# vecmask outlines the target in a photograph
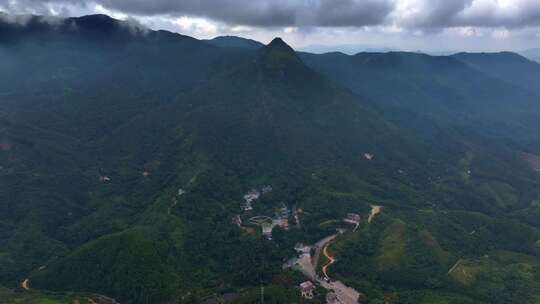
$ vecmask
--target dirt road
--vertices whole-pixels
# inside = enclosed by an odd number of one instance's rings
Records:
[[[332,256],[329,254],[328,250],[329,244],[328,244],[324,247],[323,252],[324,256],[330,261],[322,267],[322,271],[324,276],[329,279],[327,272],[328,267],[335,263],[336,261],[336,259]]]
[[[371,223],[374,218],[381,212],[382,208],[382,206],[372,205],[370,214],[368,218],[368,223]]]
[[[339,235],[337,234],[335,234],[322,239],[315,244],[315,252],[313,260],[313,264],[315,268],[318,265],[320,257],[321,251],[332,241]]]

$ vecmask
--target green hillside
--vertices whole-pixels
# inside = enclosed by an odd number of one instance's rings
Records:
[[[522,152],[540,155],[537,96],[488,71],[475,68],[455,58],[405,53],[300,55],[279,38],[260,48],[236,46],[234,37],[216,44],[162,31],[148,31],[101,15],[57,20],[54,26],[34,16],[25,27],[0,22],[0,276],[1,294],[12,303],[70,303],[90,295],[105,295],[124,303],[199,303],[213,299],[235,303],[255,303],[264,289],[269,303],[299,303],[297,285],[306,279],[298,272],[281,267],[294,254],[295,243],[312,244],[336,232],[349,212],[362,218],[358,230],[340,235],[329,247],[338,260],[330,269],[331,275],[367,295],[368,303],[535,303],[540,297],[540,272],[539,174],[522,158]],[[255,220],[281,217],[285,210],[288,228],[275,227],[270,240]],[[369,224],[366,220],[372,204],[383,205],[382,212]],[[28,279],[30,291],[22,290],[21,283]],[[257,193],[247,209],[245,198]]]

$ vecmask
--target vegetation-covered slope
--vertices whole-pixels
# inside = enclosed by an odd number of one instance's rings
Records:
[[[332,247],[339,259],[330,271],[367,295],[370,302],[413,303],[454,303],[493,302],[492,294],[502,294],[531,303],[538,296],[536,266],[538,262],[538,222],[532,215],[538,208],[538,174],[520,158],[520,150],[535,153],[536,125],[525,117],[536,116],[535,96],[451,58],[398,53],[353,56],[297,54],[279,38],[263,48],[224,47],[167,32],[153,32],[99,15],[48,22],[35,16],[24,26],[5,23],[0,27],[0,203],[0,284],[14,288],[27,277],[32,289],[99,293],[116,298],[122,303],[199,303],[208,298],[235,292],[239,304],[257,298],[260,286],[268,286],[267,300],[297,302],[295,286],[303,277],[281,268],[297,242],[313,243],[334,232],[348,212],[366,215],[372,202],[384,205],[383,214],[369,225],[337,239]],[[261,235],[260,227],[248,222],[254,216],[273,216],[285,207],[298,213],[300,224],[290,215],[290,230],[275,228],[271,241]],[[244,195],[254,189],[262,193],[250,210],[241,210]],[[508,137],[517,129],[531,132],[514,140]],[[516,110],[509,110],[505,102],[514,97]],[[230,222],[237,216],[244,221],[239,226]]]
[[[536,62],[527,59],[515,53],[507,52],[499,53],[459,53],[451,56],[478,70],[520,87],[524,90],[539,94],[540,90],[539,88],[540,82],[540,64]]]

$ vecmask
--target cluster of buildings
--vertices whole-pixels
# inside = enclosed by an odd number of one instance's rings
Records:
[[[278,226],[286,230],[290,229],[289,228],[289,210],[285,204],[281,207],[274,218],[263,216],[256,216],[252,218],[266,218],[267,220],[261,222],[257,222],[256,225],[260,225],[262,228],[262,232],[268,239],[272,239],[272,231],[275,226]],[[253,210],[253,203],[261,198],[261,196],[269,193],[273,191],[273,188],[269,185],[263,187],[260,191],[254,188],[247,192],[243,197],[243,201],[240,206],[241,210],[244,212],[248,212]],[[232,224],[236,225],[240,227],[242,224],[242,220],[241,215],[234,215],[231,220]]]

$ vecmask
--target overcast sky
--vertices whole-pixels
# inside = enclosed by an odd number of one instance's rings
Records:
[[[44,15],[75,16],[97,13],[103,13],[119,19],[134,18],[152,29],[164,29],[200,38],[209,38],[221,35],[235,35],[267,42],[278,35],[298,49],[319,45],[319,49],[354,51],[358,49],[379,48],[431,51],[455,51],[459,50],[478,51],[517,50],[540,47],[540,0],[0,0],[0,11],[18,14],[30,13]]]

